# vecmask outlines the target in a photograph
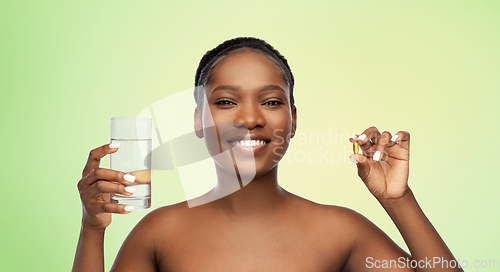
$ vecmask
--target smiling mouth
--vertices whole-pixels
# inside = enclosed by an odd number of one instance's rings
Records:
[[[232,143],[231,144],[236,146],[249,147],[258,147],[263,146],[269,143],[271,141],[257,140],[243,140],[239,141],[232,141],[228,143]]]

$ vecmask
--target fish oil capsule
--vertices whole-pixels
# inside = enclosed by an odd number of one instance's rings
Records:
[[[354,142],[353,146],[353,150],[354,154],[358,154],[359,150],[359,147],[357,142]]]

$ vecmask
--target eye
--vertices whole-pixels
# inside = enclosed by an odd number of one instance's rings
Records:
[[[216,101],[215,103],[216,105],[227,106],[233,105],[237,104],[229,100],[224,99],[222,100]]]
[[[274,106],[281,105],[285,104],[282,101],[278,100],[272,100],[270,101],[264,102],[263,105],[270,106]]]

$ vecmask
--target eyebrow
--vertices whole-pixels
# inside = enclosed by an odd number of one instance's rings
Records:
[[[220,85],[213,89],[212,94],[217,91],[222,90],[238,92],[239,90],[240,89],[236,86],[232,85]],[[259,93],[269,91],[275,90],[279,90],[283,92],[284,93],[286,93],[284,89],[277,85],[271,85],[266,85],[262,87],[259,91]]]

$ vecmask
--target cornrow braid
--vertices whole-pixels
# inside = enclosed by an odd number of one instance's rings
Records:
[[[282,55],[272,46],[266,42],[264,40],[252,37],[238,37],[223,42],[213,49],[206,52],[200,61],[195,77],[195,81],[194,98],[198,107],[202,108],[204,95],[204,88],[210,79],[211,72],[218,62],[218,60],[227,55],[232,51],[242,48],[247,48],[259,51],[275,60],[282,70],[285,82],[288,84],[290,92],[290,100],[291,108],[295,108],[293,94],[294,78],[286,58]]]

